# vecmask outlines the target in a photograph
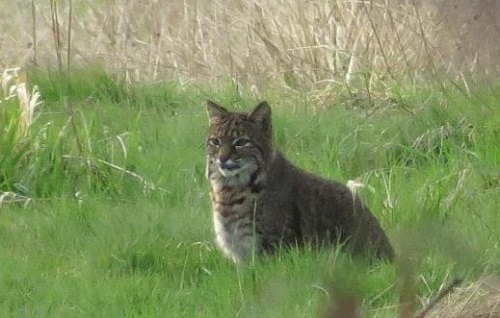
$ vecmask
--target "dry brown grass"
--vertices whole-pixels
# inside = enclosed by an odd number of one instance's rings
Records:
[[[31,126],[35,118],[35,111],[37,107],[41,105],[41,97],[36,85],[30,90],[26,79],[26,75],[22,72],[20,68],[10,68],[3,71],[1,75],[0,109],[0,122],[6,126],[5,130],[12,129],[16,130],[16,139],[23,139],[27,137]],[[18,115],[12,114],[7,114],[10,110],[4,105],[12,101],[19,106]]]
[[[436,317],[445,318],[496,318],[500,317],[500,278],[495,276],[485,276],[479,280],[463,288],[458,288],[455,292],[451,293],[435,306],[425,317],[432,318]]]
[[[437,25],[430,23],[433,14],[409,1],[380,0],[376,1],[307,0],[261,1],[241,0],[224,2],[193,0],[178,1],[138,0],[84,0],[76,2],[53,1],[33,2],[31,6],[4,0],[0,6],[0,44],[2,48],[0,67],[33,63],[59,65],[62,69],[70,63],[81,64],[97,62],[104,64],[109,70],[123,73],[129,81],[147,80],[152,81],[171,78],[187,81],[210,81],[229,78],[251,84],[256,92],[271,81],[302,92],[321,91],[333,87],[361,88],[371,93],[384,94],[395,80],[416,79],[430,66],[439,67],[441,62],[432,60],[432,44],[428,36]]]
[[[397,317],[402,318],[500,318],[500,278],[497,276],[485,276],[474,282],[470,283],[464,287],[460,287],[462,279],[455,279],[441,288],[434,298],[430,299],[420,310],[416,291],[406,281],[406,284],[401,292],[401,301],[398,305],[398,313]],[[323,317],[362,317],[361,299],[355,294],[334,294],[324,313]]]

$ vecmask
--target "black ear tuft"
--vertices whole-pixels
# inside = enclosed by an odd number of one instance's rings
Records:
[[[229,113],[225,108],[212,101],[208,100],[207,99],[206,105],[208,116],[210,121],[214,120],[213,119],[221,117]]]
[[[271,109],[269,105],[266,101],[262,101],[264,102],[259,103],[248,115],[249,118],[255,121],[259,124],[260,124],[261,128],[270,138],[272,134]]]

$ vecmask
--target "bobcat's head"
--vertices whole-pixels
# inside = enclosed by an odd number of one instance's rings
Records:
[[[222,181],[225,184],[237,185],[252,182],[265,167],[273,152],[272,139],[271,110],[267,102],[262,102],[256,106],[254,110],[248,113],[231,112],[213,102],[207,101],[207,108],[209,119],[209,135],[207,141],[207,179]]]

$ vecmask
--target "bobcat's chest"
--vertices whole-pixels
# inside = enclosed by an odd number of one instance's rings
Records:
[[[227,256],[237,263],[243,262],[249,259],[253,253],[258,252],[258,225],[255,221],[256,208],[255,204],[257,197],[250,193],[245,193],[233,194],[230,200],[225,196],[215,192],[212,197],[213,213],[213,220],[217,243],[224,253]]]

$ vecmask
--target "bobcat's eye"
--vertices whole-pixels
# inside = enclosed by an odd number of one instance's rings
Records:
[[[219,138],[214,137],[210,137],[207,142],[209,146],[215,147],[219,147],[221,143]]]
[[[233,142],[233,146],[237,149],[246,148],[246,147],[250,147],[252,146],[252,142],[250,140],[242,138],[239,138]]]

